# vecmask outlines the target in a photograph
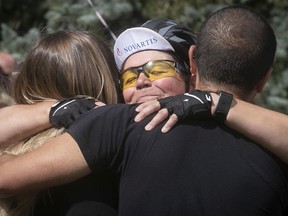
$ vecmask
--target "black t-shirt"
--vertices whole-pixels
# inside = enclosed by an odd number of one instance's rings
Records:
[[[68,131],[77,142],[90,168],[96,173],[107,169],[118,172],[121,176],[119,198],[119,215],[128,216],[158,216],[165,215],[222,216],[231,215],[244,216],[285,215],[288,204],[288,188],[287,167],[274,156],[256,144],[241,135],[214,121],[187,121],[177,125],[168,133],[164,134],[160,132],[162,125],[149,132],[143,130],[150,118],[140,123],[134,123],[135,107],[121,104],[102,107],[88,112],[79,118]]]
[[[82,202],[91,201],[106,204],[110,206],[116,210],[118,205],[119,180],[119,176],[113,172],[106,171],[101,172],[93,173],[78,180],[71,183],[51,188],[41,191],[38,196],[36,202],[33,215],[38,216],[64,216],[72,206],[78,203]]]

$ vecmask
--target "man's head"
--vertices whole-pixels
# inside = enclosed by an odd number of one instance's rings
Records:
[[[256,93],[261,91],[267,79],[266,75],[273,63],[276,49],[276,40],[273,30],[264,18],[250,9],[238,6],[230,6],[217,11],[210,16],[202,25],[199,36],[197,39],[197,46],[191,55],[195,57],[196,63],[198,70],[199,80],[198,87],[206,88],[210,86],[216,90],[215,88],[232,92],[236,96],[249,101]]]
[[[188,54],[190,46],[195,43],[195,36],[191,29],[176,23],[170,20],[149,20],[140,27],[132,28],[128,29],[119,35],[114,46],[114,55],[117,66],[121,74],[123,93],[126,103],[137,103],[178,94],[183,93],[189,89],[190,85],[190,80],[189,61]]]

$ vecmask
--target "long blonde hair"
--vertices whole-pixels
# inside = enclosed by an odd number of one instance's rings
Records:
[[[118,86],[115,82],[117,78],[118,74],[110,48],[99,38],[91,33],[82,31],[60,31],[55,33],[46,35],[34,44],[28,53],[26,59],[22,65],[22,68],[15,82],[14,91],[14,97],[17,103],[26,104],[51,98],[59,100],[63,98],[71,97],[82,94],[91,96],[99,100],[108,104],[118,102]]]
[[[46,35],[35,43],[29,50],[23,63],[19,74],[16,78],[13,93],[16,103],[21,104],[31,104],[52,99],[60,100],[64,98],[72,97],[78,95],[89,95],[107,104],[122,102],[122,98],[120,95],[120,89],[118,83],[118,72],[115,66],[113,55],[108,45],[101,39],[89,32],[81,31],[70,31],[66,30]],[[62,133],[63,129],[58,130],[51,128],[31,137],[22,143],[20,143],[5,150],[2,154],[20,155],[37,148],[45,142]],[[2,204],[2,211],[0,208],[0,215],[16,215],[20,216],[28,215],[32,215],[33,210],[33,206],[36,196],[35,194],[26,194],[23,196],[14,198],[6,201],[6,207]],[[10,210],[10,204],[17,201],[17,207]]]

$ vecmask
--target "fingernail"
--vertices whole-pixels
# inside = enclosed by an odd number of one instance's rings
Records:
[[[167,132],[167,128],[165,127],[164,126],[161,130],[162,133],[166,133]]]
[[[151,130],[151,125],[146,125],[145,128],[145,130]]]

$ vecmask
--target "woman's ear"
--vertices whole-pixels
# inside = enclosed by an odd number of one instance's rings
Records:
[[[191,45],[189,49],[189,55],[188,53],[189,57],[190,71],[191,74],[196,74],[196,68],[195,55],[195,51],[196,47],[195,45]]]
[[[189,49],[189,55],[188,53],[189,57],[190,71],[190,84],[189,82],[190,87],[190,89],[189,87],[190,92],[195,89],[197,73],[197,69],[194,55],[196,46],[194,45],[192,45]]]

